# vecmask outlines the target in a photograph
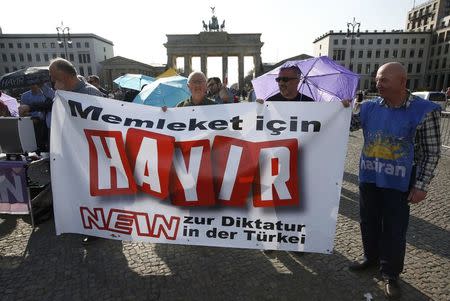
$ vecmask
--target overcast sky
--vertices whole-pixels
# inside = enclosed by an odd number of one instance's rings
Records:
[[[207,23],[211,16],[210,7],[214,6],[217,17],[220,23],[225,19],[227,33],[262,33],[261,39],[264,44],[262,48],[262,62],[274,62],[303,53],[312,55],[312,41],[329,30],[346,30],[346,23],[352,21],[354,16],[357,22],[361,22],[361,30],[405,29],[407,12],[413,7],[414,0],[292,0],[229,0],[225,1],[197,0],[171,0],[157,1],[153,0],[103,1],[84,0],[68,1],[32,0],[20,1],[5,0],[1,3],[2,16],[0,20],[0,26],[5,34],[24,33],[56,33],[56,26],[62,22],[70,27],[70,33],[93,33],[112,41],[114,45],[114,54],[146,63],[156,63],[163,64],[167,63],[166,48],[162,45],[167,41],[166,34],[198,34],[202,29],[202,19]],[[236,58],[230,61],[230,73],[236,68],[236,74],[230,74],[230,81],[237,76]],[[211,59],[207,63],[215,66],[218,73],[222,62],[218,59]],[[199,69],[199,60],[194,60],[193,67]],[[251,60],[246,59],[246,71],[253,67],[248,65]],[[426,1],[415,0],[416,5]]]

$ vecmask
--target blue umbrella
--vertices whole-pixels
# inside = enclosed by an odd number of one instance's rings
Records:
[[[166,106],[169,107],[174,107],[180,102],[190,97],[191,94],[187,86],[187,78],[182,76],[172,76],[158,79],[152,83],[146,86],[135,98],[132,102],[136,103],[160,107]]]
[[[134,90],[141,91],[142,87],[151,83],[155,81],[155,78],[148,76],[140,74],[125,74],[115,79],[113,82],[119,85],[120,87]]]

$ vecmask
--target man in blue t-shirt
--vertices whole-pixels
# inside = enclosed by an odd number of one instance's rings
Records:
[[[31,86],[29,90],[21,95],[21,104],[30,105],[37,103],[43,103],[46,99],[46,97],[42,91],[40,87],[41,86],[36,84]],[[45,119],[45,115],[44,112],[38,111],[33,111],[35,112],[31,112],[30,116],[38,119],[43,120]]]
[[[43,151],[48,152],[49,148],[49,143],[48,128],[50,124],[46,125],[47,111],[33,111],[29,113],[32,118],[34,126],[37,145],[38,147],[38,151]],[[49,93],[43,92],[52,89],[47,87],[42,84],[35,84],[30,87],[30,90],[22,94],[21,99],[21,105],[29,105],[27,106],[41,105],[47,101],[53,98],[53,90]]]

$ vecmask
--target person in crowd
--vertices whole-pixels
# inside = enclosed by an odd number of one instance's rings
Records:
[[[11,117],[11,114],[8,108],[8,106],[1,101],[0,102],[0,117]]]
[[[229,103],[233,102],[233,96],[232,94],[227,87],[223,85],[219,77],[212,77],[207,80],[207,93],[208,97],[214,100],[217,104]]]
[[[112,94],[114,99],[123,101],[124,99],[124,95],[125,97],[124,91],[120,88],[113,90]]]
[[[187,85],[191,93],[191,97],[177,104],[177,107],[195,106],[202,105],[211,105],[218,104],[213,100],[206,96],[207,92],[207,80],[205,75],[201,72],[196,71],[191,73],[188,77]]]
[[[21,104],[25,104],[28,105],[36,103],[45,102],[46,98],[46,97],[41,89],[41,85],[37,84],[30,86],[30,90],[27,91],[21,95]],[[30,116],[33,118],[39,119],[40,120],[44,120],[44,112],[38,111],[33,111],[35,112],[31,112]]]
[[[100,86],[100,80],[98,76],[96,75],[90,75],[87,80],[87,82],[95,87],[101,92],[102,92],[103,96],[104,97],[108,97],[110,92],[104,88]]]
[[[348,267],[352,271],[360,271],[379,266],[384,282],[385,295],[390,298],[400,297],[401,292],[398,283],[399,274],[403,271],[406,243],[406,234],[408,225],[410,204],[417,204],[425,199],[440,156],[440,106],[412,95],[406,88],[407,74],[403,66],[396,62],[391,62],[379,67],[376,77],[376,86],[381,97],[365,102],[356,104],[351,123],[351,130],[362,128],[364,136],[364,144],[361,155],[359,176],[360,204],[360,222],[364,254],[364,258]],[[344,106],[349,106],[349,101],[343,101]]]
[[[255,91],[251,82],[249,84],[248,98],[248,102],[255,102],[256,100],[256,96]]]
[[[30,115],[33,121],[38,149],[38,152],[49,152],[48,141],[49,143],[48,129],[46,123],[46,116],[47,112],[45,110],[41,111],[31,111]],[[21,105],[31,105],[35,104],[44,103],[48,97],[49,98],[52,99],[53,93],[49,93],[45,94],[46,88],[42,89],[44,84],[33,84],[27,92],[23,93],[21,97]]]
[[[275,79],[278,84],[279,90],[280,92],[268,98],[267,101],[314,101],[313,99],[303,94],[298,91],[298,86],[300,82],[301,77],[301,73],[300,69],[296,66],[292,66],[288,67],[282,67],[279,71],[278,77]]]
[[[363,91],[358,91],[358,93],[356,95],[356,102],[360,103],[364,100],[364,96]]]
[[[246,99],[248,95],[247,89],[245,88],[244,88],[241,93],[242,99],[245,100],[246,100]]]
[[[140,93],[140,91],[131,89],[125,89],[124,98],[123,96],[123,101],[128,102],[133,102],[134,98]]]
[[[4,94],[0,89],[0,117],[17,117],[19,116],[18,112],[18,108],[19,104],[18,105],[17,99],[6,94]]]

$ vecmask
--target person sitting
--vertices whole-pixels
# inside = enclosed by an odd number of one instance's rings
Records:
[[[34,128],[36,136],[36,140],[38,148],[38,152],[49,152],[49,145],[48,147],[49,139],[47,125],[45,124],[47,112],[44,110],[40,111],[36,111],[38,110],[30,112],[30,115],[33,121]],[[53,94],[47,96],[42,89],[43,85],[41,84],[35,84],[30,86],[30,90],[22,94],[21,99],[21,105],[28,105],[41,104],[45,102],[48,98],[53,99]]]
[[[301,74],[300,69],[296,66],[291,66],[289,67],[284,67],[280,68],[278,76],[275,80],[278,84],[279,90],[280,92],[268,98],[267,101],[314,101],[312,98],[299,92],[298,90],[298,86],[300,82]]]

